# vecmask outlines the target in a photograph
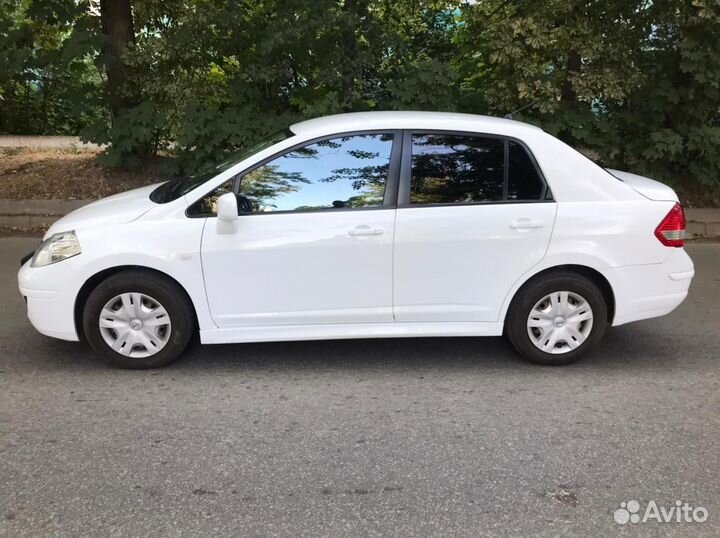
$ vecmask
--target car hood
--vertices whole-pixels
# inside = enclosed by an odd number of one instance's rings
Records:
[[[54,233],[109,224],[119,224],[133,221],[140,217],[157,204],[150,200],[149,195],[159,184],[144,187],[113,195],[93,202],[78,209],[62,217],[50,227],[45,235],[45,239]]]
[[[662,183],[652,179],[631,173],[612,169],[607,169],[608,172],[628,185],[633,189],[647,198],[657,201],[679,201],[676,193],[672,188]]]

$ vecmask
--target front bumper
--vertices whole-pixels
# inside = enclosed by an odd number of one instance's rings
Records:
[[[61,263],[32,269],[29,258],[21,267],[18,276],[19,291],[26,300],[28,319],[37,331],[48,336],[70,341],[78,341],[79,339],[75,325],[74,314],[74,308],[77,291],[71,286],[66,285],[72,280],[72,264]]]

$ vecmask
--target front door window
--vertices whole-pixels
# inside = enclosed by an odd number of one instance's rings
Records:
[[[393,135],[389,134],[364,134],[346,136],[320,141],[291,151],[245,174],[240,182],[239,194],[248,199],[252,205],[254,213],[325,210],[382,207],[389,169]]]

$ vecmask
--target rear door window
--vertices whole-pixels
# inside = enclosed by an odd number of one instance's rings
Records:
[[[546,185],[527,149],[519,142],[498,137],[469,134],[441,133],[412,133],[411,138],[411,172],[409,202],[413,205],[485,203],[509,201],[531,201],[544,199],[547,190]]]

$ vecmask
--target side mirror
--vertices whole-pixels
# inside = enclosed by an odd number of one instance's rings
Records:
[[[217,199],[217,228],[218,234],[233,234],[236,230],[236,222],[239,218],[237,200],[234,193],[225,193]]]
[[[234,193],[225,193],[217,199],[217,216],[219,220],[231,222],[238,219],[238,206],[236,197]]]

